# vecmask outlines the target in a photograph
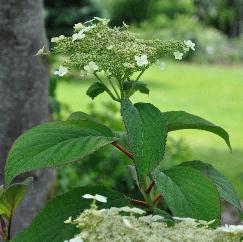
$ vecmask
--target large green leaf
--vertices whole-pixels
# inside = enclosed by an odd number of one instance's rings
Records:
[[[167,122],[168,127],[168,131],[172,131],[184,129],[198,129],[207,131],[218,135],[222,138],[224,139],[224,140],[231,151],[231,147],[228,133],[222,128],[204,119],[194,115],[188,113],[183,111],[168,111],[170,112],[165,112],[163,113]]]
[[[62,165],[70,162],[79,160],[92,153],[104,146],[113,142],[117,139],[111,131],[106,126],[87,120],[69,120],[71,121],[53,122],[38,126],[28,131],[17,139],[17,140],[10,151],[5,168],[5,179],[6,183],[10,183],[13,178],[21,173],[33,170],[35,169]]]
[[[121,106],[121,112],[126,128],[128,135],[128,139],[130,146],[130,148],[134,156],[135,165],[138,172],[139,179],[142,180],[156,167],[163,157],[166,143],[166,137],[167,133],[165,120],[163,116],[159,110],[151,104],[145,103],[138,103],[134,105],[127,99],[122,101]]]
[[[154,180],[156,185],[157,190],[162,194],[163,198],[174,216],[183,217],[189,217],[208,221],[216,219],[216,223],[219,223],[221,210],[220,205],[220,200],[218,192],[216,188],[212,182],[205,176],[201,174],[198,170],[188,167],[183,166],[179,166],[162,172],[156,169],[152,174]]]
[[[26,192],[30,182],[30,179],[27,179],[25,182],[21,183],[12,184],[12,185],[6,187],[2,187],[0,195],[0,216],[2,216],[9,220],[12,218],[13,214],[18,206],[19,204],[22,200]]]
[[[102,186],[97,186],[95,187],[85,187],[77,188],[69,192],[55,198],[47,204],[47,206],[39,213],[30,226],[14,238],[12,242],[62,242],[72,238],[78,233],[78,229],[73,225],[64,223],[71,215],[74,220],[84,209],[89,208],[91,201],[86,199],[82,199],[82,195],[88,193],[93,195],[98,194],[108,197],[107,203],[97,203],[98,207],[100,208],[121,207],[129,205],[130,200],[122,194],[118,192],[110,190]]]
[[[191,167],[200,171],[204,174],[208,176],[216,186],[220,195],[223,199],[231,204],[235,207],[240,210],[241,208],[240,201],[231,183],[227,180],[225,176],[217,170],[210,164],[205,163],[201,161],[195,160],[196,161],[192,161],[184,162],[179,165],[187,166]]]

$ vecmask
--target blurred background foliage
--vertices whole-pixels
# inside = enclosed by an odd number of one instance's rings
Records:
[[[95,16],[110,18],[112,26],[119,26],[124,22],[130,25],[131,30],[137,33],[143,38],[178,39],[190,39],[197,43],[196,51],[186,56],[184,64],[176,64],[171,60],[162,60],[167,62],[165,70],[161,71],[156,67],[148,71],[144,76],[151,90],[151,96],[147,97],[137,95],[134,101],[147,101],[153,103],[163,110],[182,109],[202,116],[225,127],[231,135],[234,151],[232,156],[227,153],[214,137],[189,131],[183,132],[181,136],[173,135],[168,139],[168,145],[163,166],[167,167],[182,161],[199,158],[212,163],[228,177],[234,184],[242,199],[243,191],[242,185],[243,179],[243,138],[240,134],[243,129],[243,113],[239,111],[243,108],[242,90],[243,86],[243,74],[242,70],[243,54],[243,0],[68,0],[45,0],[45,13],[48,38],[62,34],[71,35],[75,23],[86,21]],[[102,183],[109,187],[118,189],[128,194],[136,194],[136,189],[127,168],[130,164],[126,157],[113,147],[107,147],[75,164],[59,169],[56,189],[58,193],[79,185],[90,185]],[[105,102],[103,95],[90,105],[91,101],[84,94],[93,79],[79,80],[78,73],[61,79],[51,75],[49,101],[53,119],[64,119],[72,111],[86,111],[105,124],[118,131],[123,129],[120,119],[118,106]],[[51,58],[52,69],[59,65],[59,58]]]

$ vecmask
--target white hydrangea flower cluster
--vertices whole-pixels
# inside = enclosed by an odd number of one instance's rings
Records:
[[[176,222],[172,227],[166,224],[163,216],[157,215],[146,215],[144,210],[134,207],[123,207],[119,208],[113,207],[109,209],[104,209],[98,210],[96,206],[95,207],[91,205],[91,208],[84,210],[74,221],[70,216],[64,223],[74,224],[79,228],[81,232],[73,238],[66,242],[92,242],[97,241],[104,242],[111,241],[118,242],[122,241],[145,242],[196,242],[229,242],[238,241],[240,242],[243,237],[243,225],[228,225],[214,229],[209,228],[209,225],[213,224],[215,220],[210,221],[198,220],[190,218],[172,217]],[[88,199],[92,199],[101,202],[107,202],[107,197],[98,194],[94,195],[86,194],[81,197]],[[125,214],[123,213],[130,213],[130,216]]]
[[[87,74],[93,74],[103,86],[105,84],[98,75],[102,71],[108,79],[111,90],[106,85],[105,90],[114,100],[119,101],[126,95],[123,90],[124,82],[132,80],[138,81],[141,76],[150,66],[159,62],[159,60],[167,55],[174,55],[175,59],[181,60],[184,53],[191,49],[195,51],[195,44],[189,40],[183,42],[171,40],[172,41],[150,40],[142,39],[128,30],[128,26],[125,24],[121,27],[116,27],[112,28],[108,26],[109,20],[96,17],[84,23],[78,23],[74,25],[74,32],[72,36],[66,37],[63,35],[50,39],[54,46],[51,53],[67,57],[65,62],[55,72],[56,75],[63,76],[72,70],[79,70],[82,76],[87,76]],[[37,54],[44,54],[43,47]],[[137,79],[133,74],[138,72]]]
[[[133,212],[139,215],[139,217],[132,215],[126,216],[120,212],[127,211],[127,207],[122,208],[115,208],[98,210],[96,209],[87,209],[76,219],[71,222],[79,228],[81,232],[74,239],[69,242],[78,242],[82,241],[87,242],[92,242],[96,241],[105,242],[109,241],[118,242],[122,241],[145,242],[182,242],[180,241],[189,242],[226,242],[241,241],[243,234],[243,225],[238,226],[232,225],[227,226],[216,229],[211,229],[207,226],[215,221],[206,222],[201,220],[199,221],[189,218],[181,218],[175,217],[175,219],[179,221],[173,226],[169,226],[164,222],[164,218],[159,215],[149,215],[145,216],[140,213],[136,213],[138,208],[128,208],[133,210]]]
[[[134,34],[127,30],[127,26],[111,28],[108,25],[109,20],[105,19],[96,18],[83,24],[81,23],[75,24],[74,29],[75,33],[70,37],[66,37],[62,35],[51,39],[55,45],[53,49],[53,53],[67,55],[70,59],[62,65],[66,66],[69,70],[75,67],[81,70],[87,70],[83,67],[88,66],[91,61],[93,63],[99,68],[94,71],[107,71],[111,72],[113,76],[122,79],[125,75],[127,79],[133,72],[144,70],[166,54],[171,54],[177,51],[181,53],[184,53],[191,43],[188,42],[182,43],[175,41],[145,40],[139,38]]]

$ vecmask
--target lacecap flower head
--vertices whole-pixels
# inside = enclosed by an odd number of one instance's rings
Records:
[[[120,27],[112,27],[107,26],[110,20],[96,17],[84,23],[78,23],[74,25],[74,33],[69,37],[62,35],[52,38],[53,47],[51,53],[58,55],[65,56],[66,61],[55,72],[56,75],[63,76],[69,71],[75,70],[81,72],[83,77],[87,74],[95,76],[98,82],[92,84],[87,92],[92,99],[103,92],[107,92],[113,100],[120,102],[123,97],[128,98],[137,91],[148,94],[149,90],[144,83],[138,82],[143,73],[152,65],[157,63],[167,55],[173,56],[177,60],[181,60],[185,52],[189,51],[190,49],[195,50],[195,45],[191,40],[179,41],[174,40],[164,41],[158,39],[150,40],[143,39],[128,30],[128,26],[124,24]],[[99,73],[103,73],[109,82],[105,82],[99,77]]]

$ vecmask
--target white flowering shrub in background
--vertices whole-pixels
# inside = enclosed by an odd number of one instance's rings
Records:
[[[64,60],[55,74],[62,77],[73,71],[79,70],[81,75],[89,78],[92,74],[96,79],[87,90],[87,95],[93,99],[104,92],[114,101],[119,103],[124,129],[119,133],[99,122],[87,114],[79,111],[71,114],[67,120],[43,124],[29,130],[18,138],[9,153],[5,168],[5,185],[0,191],[0,199],[4,193],[4,209],[0,208],[0,215],[4,216],[0,222],[5,225],[2,234],[9,240],[12,215],[14,209],[23,196],[25,191],[13,190],[16,192],[9,191],[9,185],[17,175],[37,169],[65,165],[82,159],[105,146],[111,145],[124,154],[130,159],[131,176],[139,191],[136,197],[130,197],[102,186],[86,187],[79,187],[52,199],[34,220],[30,226],[14,238],[13,242],[25,242],[97,241],[196,241],[222,241],[234,241],[239,238],[242,228],[236,227],[216,228],[220,225],[221,207],[221,200],[225,200],[240,212],[241,208],[238,197],[233,187],[225,177],[210,164],[197,160],[184,162],[178,165],[171,164],[170,169],[166,169],[159,165],[164,162],[164,154],[167,147],[167,139],[171,131],[186,129],[198,129],[210,132],[222,138],[231,151],[229,136],[224,129],[204,119],[184,111],[162,111],[150,103],[133,103],[130,99],[137,91],[148,94],[149,90],[148,84],[140,81],[141,76],[151,65],[160,63],[160,59],[168,55],[174,56],[176,60],[181,60],[185,52],[195,51],[195,45],[191,40],[177,41],[145,40],[130,32],[126,23],[121,27],[109,28],[107,19],[95,18],[83,24],[79,23],[74,26],[74,32],[71,37],[61,36],[52,38],[54,46],[49,54],[43,46],[36,55],[61,55]],[[16,199],[16,204],[9,199],[9,192]],[[100,210],[97,209],[96,200],[101,203]],[[223,234],[222,230],[230,230],[230,234]],[[89,203],[89,199],[93,200],[91,208]],[[10,216],[6,216],[6,210],[10,212]]]

